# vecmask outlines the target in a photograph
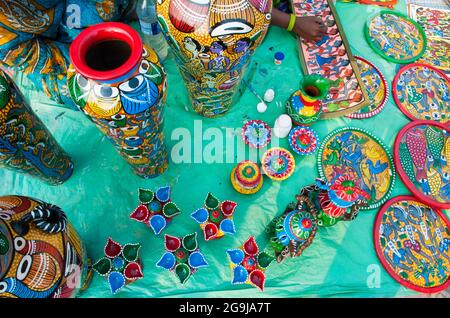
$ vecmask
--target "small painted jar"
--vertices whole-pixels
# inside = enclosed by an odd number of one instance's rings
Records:
[[[88,267],[91,261],[87,257],[83,244],[75,230],[67,220],[65,213],[57,206],[23,196],[2,196],[0,200],[0,297],[27,298],[63,298],[74,297],[81,290],[87,288],[92,273]]]
[[[298,125],[310,124],[318,120],[322,112],[322,104],[321,100],[327,96],[331,83],[330,81],[316,74],[312,74],[304,77],[301,83],[301,88],[292,94],[286,103],[287,114],[291,117],[294,123]]]
[[[68,86],[71,97],[77,105],[97,126],[110,140],[120,154],[132,167],[135,173],[144,178],[152,178],[161,174],[168,168],[168,153],[164,143],[163,126],[163,115],[167,84],[165,71],[153,49],[143,45],[142,41],[137,31],[125,24],[112,22],[98,24],[83,30],[76,38],[70,48],[71,65],[68,71]]]
[[[29,174],[37,177],[53,185],[61,184],[69,178],[73,171],[73,164],[70,158],[59,145],[41,121],[34,113],[30,107],[26,102],[18,89],[10,78],[0,70],[0,166]]]
[[[239,95],[238,90],[246,68],[250,61],[251,57],[264,38],[270,24],[272,4],[272,0],[157,0],[157,7],[158,18],[162,31],[174,54],[180,71],[188,90],[194,110],[199,114],[206,117],[218,117],[229,111]]]

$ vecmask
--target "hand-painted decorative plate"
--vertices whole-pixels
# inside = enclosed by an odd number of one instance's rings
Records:
[[[271,130],[267,123],[263,121],[259,120],[251,120],[244,124],[242,131],[242,136],[245,143],[251,147],[258,148],[264,147],[270,142],[271,138]]]
[[[381,71],[373,64],[367,60],[361,57],[355,56],[362,80],[368,94],[370,104],[369,104],[358,111],[345,116],[354,119],[363,119],[375,116],[383,109],[388,99],[389,91],[387,88],[387,83]]]
[[[278,147],[274,147],[269,149],[264,153],[261,161],[263,170],[266,175],[273,180],[280,181],[284,180],[291,176],[295,169],[295,160],[291,153],[287,150],[283,148]]]
[[[405,66],[399,70],[392,83],[393,96],[397,105],[404,114],[412,120],[430,120],[438,122],[445,123],[450,120],[450,79],[441,71],[429,65],[417,63]]]
[[[430,205],[445,209],[450,208],[450,129],[443,125],[438,123],[426,121],[415,121],[405,126],[398,134],[395,141],[394,150],[394,155],[396,164],[400,177],[408,189],[416,196],[424,202]]]
[[[417,198],[410,196],[398,196],[385,203],[377,215],[374,227],[374,243],[378,257],[388,273],[402,285],[414,290],[426,293],[434,293],[446,289],[450,284],[450,256],[449,252],[450,238],[450,223],[442,212],[421,202]]]
[[[365,26],[365,33],[366,39],[374,51],[389,61],[396,63],[405,64],[413,62],[422,56],[426,48],[426,36],[421,26],[411,19],[404,15],[397,12],[387,10],[383,10],[370,18],[369,18]]]
[[[347,176],[355,180],[356,186],[369,194],[371,198],[368,202],[369,206],[361,209],[364,210],[377,208],[388,199],[394,185],[395,177],[395,171],[393,159],[388,149],[383,142],[369,132],[360,128],[350,127],[345,127],[334,131],[329,134],[321,144],[318,154],[318,166],[320,177],[325,178],[328,182],[332,182],[342,175]]]
[[[312,153],[317,149],[318,143],[318,136],[316,132],[312,129],[306,126],[298,126],[293,128],[290,133],[288,138],[291,149],[295,152],[300,155],[308,155]]]

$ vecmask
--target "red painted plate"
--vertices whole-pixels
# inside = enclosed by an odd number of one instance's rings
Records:
[[[393,97],[398,107],[406,116],[412,120],[428,120],[443,123],[447,123],[450,119],[450,80],[441,70],[426,64],[417,63],[410,64],[401,68],[396,75],[392,83],[392,87]]]
[[[414,121],[403,128],[397,135],[394,146],[394,160],[400,177],[407,188],[418,198],[422,201],[430,205],[445,209],[450,208],[450,129],[446,126],[435,122],[425,121]]]
[[[377,215],[374,226],[374,243],[377,255],[386,271],[403,286],[424,293],[434,293],[446,289],[450,284],[450,256],[449,252],[450,236],[450,223],[441,210],[429,206],[412,196],[398,196],[391,199],[384,204]]]

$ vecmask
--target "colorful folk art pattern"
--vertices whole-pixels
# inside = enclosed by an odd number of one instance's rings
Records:
[[[450,40],[450,10],[446,10],[430,8],[411,4],[408,6],[409,16],[415,21],[422,26],[427,37],[448,38],[446,39]]]
[[[74,109],[75,108],[68,95],[65,85],[65,78],[68,62],[68,48],[66,44],[50,40],[56,38],[58,29],[65,6],[65,2],[53,0],[9,0],[0,2],[0,32],[2,36],[0,40],[0,65],[15,72],[24,72],[38,89],[42,91],[50,98],[59,103],[63,103]]]
[[[416,62],[428,64],[437,68],[445,72],[450,77],[450,54],[447,53],[450,52],[450,40],[439,39],[437,38],[431,38],[433,39],[428,39],[427,44],[427,48],[423,56]]]
[[[51,99],[72,109],[77,109],[68,93],[66,82],[67,69],[69,62],[68,45],[83,28],[110,19],[117,19],[129,9],[133,1],[125,0],[98,0],[94,1],[78,0],[9,0],[0,2],[0,56],[0,66],[8,68],[13,72],[23,72],[32,81],[36,88],[42,91]]]
[[[328,79],[335,81],[335,85],[331,88],[327,97],[323,102],[323,112],[321,116],[325,118],[335,117],[355,112],[368,103],[367,94],[364,88],[349,46],[346,41],[345,35],[335,12],[332,1],[326,0],[315,1],[303,0],[293,0],[294,13],[298,16],[308,16],[315,15],[321,18],[328,28],[327,33],[320,41],[316,42],[301,40],[299,50],[301,60],[304,74],[319,74]]]
[[[192,213],[191,216],[200,226],[203,232],[205,241],[208,241],[214,239],[219,239],[223,237],[227,234],[234,235],[236,232],[235,225],[233,219],[233,215],[237,206],[236,202],[228,200],[221,202],[212,194],[208,193],[203,206]]]
[[[80,109],[84,112],[111,141],[121,156],[132,166],[135,173],[145,178],[152,178],[164,172],[168,166],[168,153],[164,142],[163,125],[163,113],[166,96],[167,79],[165,71],[154,51],[148,47],[144,47],[142,58],[136,70],[129,78],[114,84],[108,84],[104,82],[98,82],[84,77],[75,71],[71,64],[68,73],[68,87],[72,98]]]
[[[100,276],[106,277],[112,293],[113,295],[118,293],[122,288],[131,283],[144,277],[142,262],[139,256],[139,252],[142,244],[136,243],[129,243],[122,246],[122,245],[114,241],[109,237],[104,249],[104,256],[92,265],[93,270],[97,272]]]
[[[388,99],[389,91],[387,87],[387,83],[383,75],[377,67],[370,62],[360,57],[355,56],[356,61],[361,74],[362,81],[367,92],[370,104],[364,107],[358,111],[353,113],[346,116],[350,118],[363,119],[375,116],[377,114],[382,111]]]
[[[427,48],[422,58],[417,62],[429,64],[445,72],[450,73],[450,47],[450,10],[444,10],[442,9],[425,7],[411,4],[408,7],[409,16],[416,21],[422,26],[427,36]]]
[[[404,15],[397,12],[384,10],[369,18],[365,26],[365,36],[370,46],[380,55],[391,62],[405,64],[410,63],[420,58],[423,54],[426,48],[427,43],[425,35],[422,28],[414,21]]]
[[[272,0],[162,0],[157,2],[158,19],[163,32],[174,53],[176,60],[189,92],[194,110],[202,116],[213,117],[223,115],[232,107],[241,80],[252,55],[265,36],[270,22],[272,4]]]
[[[450,121],[450,81],[445,74],[433,67],[425,64],[410,64],[400,69],[392,83],[394,100],[402,112],[411,119],[429,120],[444,123]]]
[[[155,192],[145,189],[139,189],[139,201],[140,203],[136,209],[131,213],[130,218],[136,221],[144,223],[150,227],[157,236],[165,229],[175,216],[179,215],[181,211],[175,203],[171,201],[171,190],[169,186],[164,186],[159,188]]]
[[[397,166],[401,178],[411,192],[425,202],[431,205],[443,208],[450,208],[450,130],[444,126],[439,124],[421,121],[411,123],[404,127],[397,136],[394,148]]]
[[[0,71],[0,167],[8,168],[34,175],[51,184],[60,184],[66,180],[71,176],[73,169],[73,165],[70,158],[59,145],[43,124],[26,103],[14,83],[4,73]]]
[[[389,274],[401,284],[407,287],[421,292],[430,293],[436,292],[446,289],[450,282],[450,255],[449,251],[450,239],[450,230],[448,221],[442,212],[427,205],[410,196],[399,196],[388,201],[379,212],[376,219],[374,233],[374,241],[378,257]]]
[[[89,261],[82,243],[76,232],[67,220],[65,214],[56,206],[26,197],[16,196],[5,196],[0,198],[0,297],[37,298],[61,298],[74,297],[80,289],[86,287],[90,277],[88,270]]]
[[[189,278],[201,268],[208,266],[208,264],[204,256],[200,251],[197,239],[197,233],[193,233],[180,238],[173,236],[165,235],[165,249],[166,251],[156,265],[157,267],[174,272],[181,284],[186,283]]]
[[[395,177],[395,172],[393,159],[388,149],[379,139],[368,132],[359,128],[349,127],[336,130],[329,134],[321,144],[318,154],[318,167],[321,178],[325,178],[328,183],[333,184],[339,177],[344,176],[354,181],[355,186],[369,195],[368,206],[361,209],[372,209],[377,207],[386,201],[390,194],[394,185]]]

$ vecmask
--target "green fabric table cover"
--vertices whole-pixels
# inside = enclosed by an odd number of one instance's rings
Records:
[[[109,236],[120,243],[142,242],[141,256],[144,266],[144,278],[125,287],[115,297],[386,297],[420,295],[401,286],[382,268],[374,249],[372,231],[377,210],[364,211],[352,222],[341,222],[331,228],[320,228],[312,245],[298,258],[285,260],[282,264],[273,263],[266,271],[266,283],[264,292],[250,285],[232,285],[227,249],[238,247],[252,234],[261,248],[266,245],[265,229],[270,220],[281,213],[302,187],[312,183],[317,176],[316,156],[295,156],[296,166],[294,174],[284,182],[275,182],[264,176],[264,185],[258,193],[248,196],[239,194],[232,188],[229,177],[234,165],[244,158],[236,158],[234,163],[193,163],[203,160],[193,145],[200,139],[193,139],[191,143],[191,163],[177,163],[180,155],[174,154],[165,174],[155,179],[145,180],[135,176],[105,137],[82,113],[57,107],[42,94],[37,93],[24,78],[15,78],[28,102],[73,159],[75,167],[73,176],[61,186],[49,186],[34,178],[4,169],[0,170],[0,195],[16,194],[34,197],[60,206],[68,215],[84,242],[90,257],[96,262],[103,254],[103,248]],[[271,27],[265,40],[256,52],[248,70],[249,80],[262,97],[267,88],[273,88],[277,95],[263,115],[256,111],[257,100],[247,88],[239,101],[226,116],[218,119],[205,119],[194,113],[190,106],[186,89],[172,57],[168,58],[165,64],[168,75],[168,91],[165,116],[166,141],[170,150],[180,139],[171,134],[182,128],[194,136],[194,122],[201,123],[203,131],[214,126],[222,132],[222,140],[210,141],[206,135],[202,143],[204,151],[208,152],[208,146],[215,142],[221,145],[234,140],[235,150],[249,150],[240,137],[230,133],[230,128],[239,131],[246,119],[262,119],[272,126],[277,116],[284,112],[284,108],[276,108],[275,101],[285,102],[292,92],[298,88],[302,77],[296,40],[288,32],[277,27]],[[164,252],[164,234],[181,236],[197,231],[200,247],[210,266],[201,269],[187,281],[186,285],[181,285],[174,274],[156,267],[156,263]],[[129,219],[129,215],[138,204],[138,187],[153,189],[166,185],[172,186],[172,200],[183,210],[158,238],[145,225]],[[362,56],[378,66],[390,84],[396,72],[396,65],[384,60],[371,50],[364,39],[363,27],[367,17],[381,8],[357,4],[337,3],[336,6],[354,55]],[[189,215],[201,206],[209,190],[221,200],[229,199],[239,203],[234,216],[237,234],[205,243],[199,226]],[[391,96],[384,110],[375,117],[363,120],[343,118],[320,121],[313,126],[321,139],[336,128],[350,126],[365,128],[380,137],[392,149],[396,134],[409,120],[399,111]],[[106,280],[95,273],[91,285],[80,297],[113,297]],[[409,193],[397,176],[392,196]],[[287,58],[278,66],[272,62],[275,51],[283,51]],[[221,147],[216,156],[226,162],[225,148]],[[395,9],[406,13],[406,4],[402,1]],[[282,147],[290,148],[286,138],[279,141]]]

